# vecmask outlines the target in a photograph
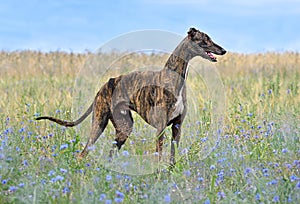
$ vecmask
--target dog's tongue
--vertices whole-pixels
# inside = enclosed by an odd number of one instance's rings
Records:
[[[215,60],[216,58],[211,52],[207,52],[207,54],[210,58]]]

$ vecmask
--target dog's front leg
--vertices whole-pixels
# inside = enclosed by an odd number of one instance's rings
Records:
[[[131,133],[133,128],[133,120],[131,112],[129,108],[126,104],[122,103],[120,103],[114,108],[113,117],[110,119],[113,124],[114,128],[116,129],[116,133],[115,144],[114,143],[113,148],[110,152],[110,158],[112,158],[115,152],[116,147],[119,151],[120,150],[123,144],[124,144]]]
[[[171,148],[171,152],[170,163],[172,166],[175,165],[176,161],[175,160],[175,145],[177,149],[178,147],[180,138],[181,130],[181,123],[173,123],[172,128],[172,135]]]

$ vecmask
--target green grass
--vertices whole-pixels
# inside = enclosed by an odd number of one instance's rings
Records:
[[[171,172],[164,164],[159,172],[143,175],[132,175],[137,169],[132,169],[132,174],[119,171],[112,171],[101,158],[101,154],[108,153],[110,144],[114,137],[114,130],[110,124],[103,135],[86,158],[78,160],[76,156],[83,148],[90,131],[90,117],[77,128],[65,128],[50,122],[34,121],[37,115],[50,115],[65,119],[73,119],[89,105],[95,93],[109,76],[113,76],[150,65],[161,66],[167,56],[155,55],[130,55],[118,61],[104,74],[103,66],[94,72],[83,73],[88,66],[84,63],[91,57],[90,53],[78,55],[56,52],[47,54],[35,52],[17,52],[9,53],[1,52],[0,57],[0,88],[1,92],[0,109],[1,122],[0,127],[0,203],[164,203],[293,203],[299,203],[300,199],[300,99],[299,92],[300,80],[299,57],[298,53],[243,55],[230,53],[219,59],[216,69],[224,86],[224,93],[226,100],[222,102],[224,110],[220,123],[212,119],[215,114],[207,83],[195,69],[201,66],[202,61],[198,59],[191,61],[192,67],[188,80],[189,113],[183,125],[181,143],[176,153],[178,162]],[[145,168],[151,168],[147,160],[143,161],[142,157],[145,153],[152,154],[155,149],[155,130],[143,122],[138,116],[134,115],[136,121],[133,132],[119,154],[127,152],[131,155],[140,155],[137,161],[144,162]],[[168,154],[170,150],[170,128],[167,128],[164,146],[164,153]],[[118,54],[99,56],[105,66],[118,56]],[[207,150],[216,140],[218,144],[206,158]],[[120,169],[126,161],[120,161]],[[75,84],[76,77],[82,79]],[[80,93],[77,87],[83,88]],[[78,100],[81,106],[76,107]],[[82,101],[86,96],[88,101]]]

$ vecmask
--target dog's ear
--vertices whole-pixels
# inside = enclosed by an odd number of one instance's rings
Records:
[[[190,28],[188,32],[187,31],[188,37],[189,39],[193,39],[196,34],[198,30],[193,27],[191,28]]]

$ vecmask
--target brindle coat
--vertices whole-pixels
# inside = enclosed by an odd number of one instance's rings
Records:
[[[163,131],[167,126],[172,125],[172,132],[171,155],[170,162],[174,165],[175,144],[178,145],[180,139],[181,125],[185,117],[187,109],[186,92],[185,82],[187,77],[188,71],[187,67],[189,60],[196,56],[200,56],[213,62],[217,61],[213,54],[222,55],[226,53],[224,49],[212,41],[208,35],[194,28],[190,28],[187,36],[180,43],[173,52],[167,61],[164,68],[160,71],[133,72],[126,75],[122,75],[115,78],[111,78],[106,84],[104,84],[95,97],[94,101],[85,113],[77,120],[73,122],[65,121],[55,118],[47,116],[35,118],[38,120],[47,119],[67,127],[71,127],[79,124],[93,111],[92,122],[92,128],[90,136],[86,145],[80,156],[84,156],[87,154],[89,147],[93,145],[106,127],[109,119],[116,130],[116,146],[120,149],[132,131],[133,121],[131,111],[135,111],[149,124],[157,129],[157,139],[156,150],[161,158],[163,139]]]

